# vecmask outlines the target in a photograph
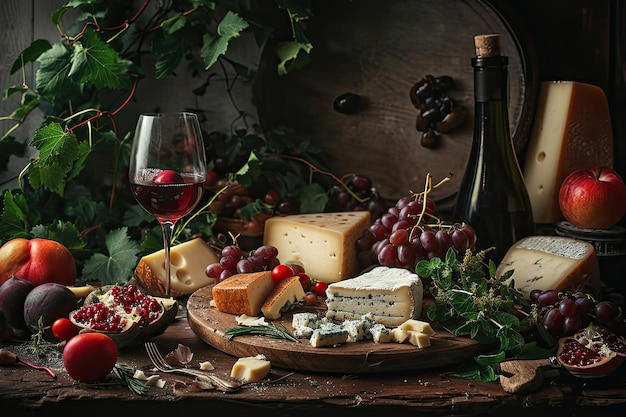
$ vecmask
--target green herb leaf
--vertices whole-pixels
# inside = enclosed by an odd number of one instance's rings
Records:
[[[279,328],[273,323],[269,323],[268,325],[248,326],[240,326],[229,329],[223,334],[233,337],[244,335],[258,335],[278,339],[288,340],[293,342],[300,343],[300,341],[294,337],[285,330]]]
[[[138,259],[137,255],[141,250],[139,244],[130,238],[127,233],[126,227],[111,231],[106,235],[105,244],[108,252],[108,256],[101,253],[97,253],[87,260],[83,269],[83,279],[87,281],[99,281],[106,285],[111,284],[124,284],[131,278],[133,269],[137,263]]]

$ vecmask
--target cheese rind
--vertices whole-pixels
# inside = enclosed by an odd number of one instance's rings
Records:
[[[294,276],[283,279],[279,282],[270,293],[264,302],[261,308],[261,311],[266,318],[272,320],[276,320],[280,318],[283,313],[291,309],[304,298],[304,291],[298,276]]]
[[[515,288],[528,298],[532,290],[548,290],[552,289],[566,291],[584,290],[598,295],[600,288],[600,277],[598,261],[594,247],[587,242],[567,237],[553,236],[531,236],[522,239],[514,244],[505,255],[496,272],[496,277],[499,278],[508,271],[514,270],[507,283],[513,282]]]
[[[240,358],[236,361],[231,370],[231,377],[243,382],[256,382],[260,381],[268,375],[271,369],[271,365],[270,361],[266,360],[264,356],[260,355],[253,357],[246,357]]]
[[[217,309],[222,312],[239,315],[244,314],[248,316],[258,316],[261,312],[261,307],[275,286],[271,276],[271,270],[251,273],[236,274],[216,284],[212,289],[213,300]]]
[[[308,214],[271,217],[265,222],[264,244],[276,247],[278,251],[278,256],[282,264],[294,262],[302,264],[308,274],[315,280],[331,283],[352,277],[358,273],[359,268],[355,243],[364,230],[370,226],[370,215],[368,211]]]
[[[531,203],[535,223],[554,223],[563,218],[558,205],[558,195],[562,182],[573,170],[595,165],[613,167],[613,138],[610,113],[607,99],[602,89],[598,86],[577,82],[542,82],[539,97],[539,102],[524,165],[524,178]]]
[[[327,318],[335,320],[353,320],[369,313],[374,321],[390,327],[397,326],[409,319],[417,319],[421,314],[423,298],[423,285],[419,276],[406,269],[378,266],[357,277],[339,282],[330,284],[326,290]]]
[[[218,262],[218,258],[214,250],[200,237],[192,240],[173,246],[170,253],[171,259],[171,276],[170,293],[174,298],[190,294],[200,288],[214,284],[214,280],[206,276],[205,270],[208,264]],[[135,279],[152,295],[159,296],[164,296],[166,291],[165,256],[165,251],[161,250],[142,257],[135,269],[134,274]]]

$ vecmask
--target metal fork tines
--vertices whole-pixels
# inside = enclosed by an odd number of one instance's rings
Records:
[[[152,342],[146,342],[145,347],[149,357],[154,366],[160,371],[166,373],[172,373],[185,374],[210,381],[216,388],[226,392],[231,392],[239,390],[241,385],[238,381],[232,381],[221,378],[215,375],[206,373],[200,370],[195,370],[181,367],[179,368],[174,367],[167,362],[162,356],[158,350],[157,346]]]

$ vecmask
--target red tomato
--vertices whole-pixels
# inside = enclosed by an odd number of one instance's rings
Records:
[[[63,317],[58,319],[54,321],[51,327],[51,330],[56,339],[60,341],[67,341],[78,334],[79,329],[67,318]]]
[[[313,292],[319,296],[325,296],[325,292],[328,286],[328,283],[320,281],[317,281],[313,286]]]
[[[67,372],[74,380],[87,383],[91,383],[104,378],[112,371],[117,361],[118,355],[117,347],[111,338],[103,333],[93,332],[79,334],[71,338],[67,343],[63,351],[63,360]]]
[[[275,285],[284,279],[295,275],[293,269],[289,265],[283,264],[279,264],[272,269],[271,275]]]
[[[303,272],[297,274],[304,291],[309,291],[312,282],[310,276],[307,274]]]

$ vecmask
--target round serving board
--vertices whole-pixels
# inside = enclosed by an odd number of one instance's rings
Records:
[[[190,327],[204,342],[228,354],[238,357],[247,357],[263,354],[275,367],[292,370],[347,374],[384,372],[433,368],[457,364],[484,350],[484,346],[469,338],[457,337],[439,329],[431,339],[431,347],[420,349],[408,343],[375,343],[371,341],[361,341],[354,343],[347,343],[333,347],[312,347],[306,339],[298,343],[261,336],[248,335],[231,338],[223,334],[229,329],[238,326],[234,315],[220,312],[210,305],[212,297],[212,285],[198,290],[191,295],[187,304],[187,316]],[[279,327],[283,327],[290,332],[294,329],[291,325],[292,314],[286,314],[283,318],[274,322]],[[326,309],[314,307],[295,311],[313,311],[322,315]]]
[[[483,33],[500,33],[503,52],[509,56],[509,109],[511,129],[517,148],[521,150],[526,142],[536,86],[523,50],[517,38],[501,15],[483,0],[401,0],[390,2],[362,0],[358,1],[323,1],[312,4],[313,18],[307,24],[307,36],[313,46],[307,64],[282,76],[277,74],[278,59],[275,51],[276,43],[268,43],[260,62],[258,82],[256,87],[257,107],[261,124],[267,131],[280,126],[289,126],[323,150],[325,155],[318,157],[332,172],[340,177],[352,173],[368,176],[384,198],[395,199],[423,189],[426,174],[431,173],[435,183],[452,173],[452,179],[443,186],[432,191],[430,197],[440,201],[456,195],[465,170],[471,147],[473,128],[473,71],[470,60],[475,54],[473,36]],[[457,87],[447,93],[456,103],[467,111],[464,124],[442,135],[441,145],[434,150],[420,145],[421,133],[414,127],[418,113],[409,100],[410,87],[426,75],[452,76]],[[344,93],[354,93],[362,98],[363,106],[353,114],[341,114],[333,109],[333,101]]]

